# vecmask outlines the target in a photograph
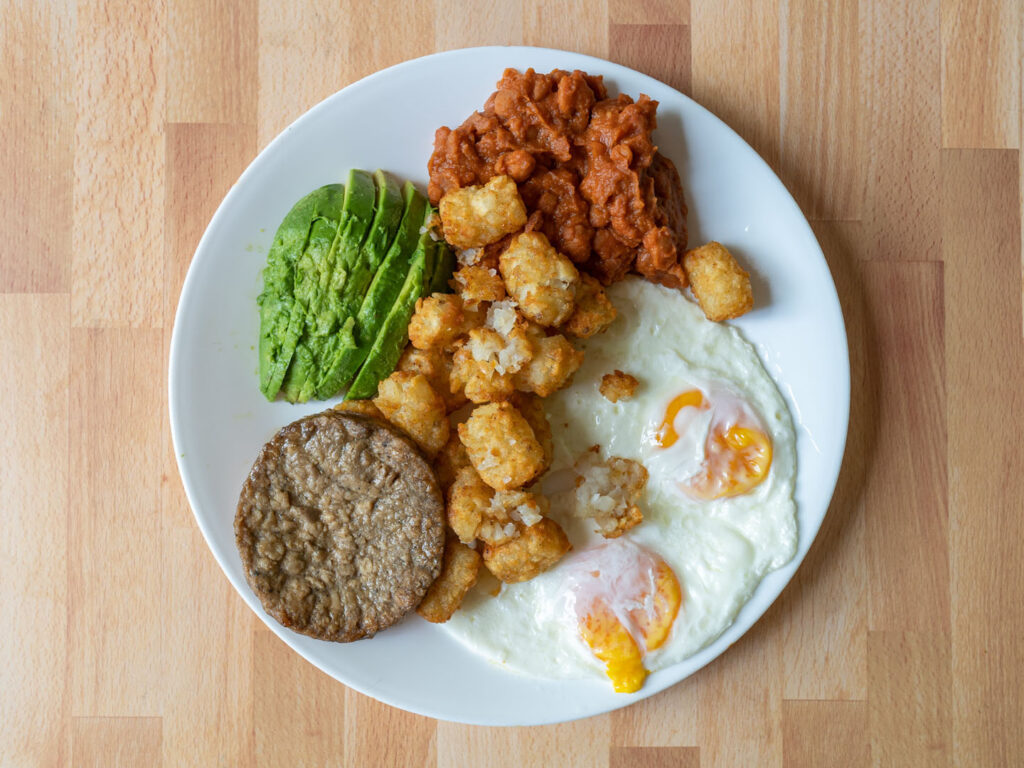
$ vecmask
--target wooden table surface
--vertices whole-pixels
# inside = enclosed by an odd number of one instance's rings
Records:
[[[564,3],[310,2],[288,6],[267,0],[163,0],[119,3],[16,0],[0,12],[0,516],[0,763],[4,766],[702,766],[1019,766],[1024,764],[1024,436],[1024,360],[1021,268],[1022,4],[1014,0],[764,0],[570,0]],[[522,729],[464,727],[406,714],[348,690],[295,655],[254,617],[217,567],[191,516],[177,473],[167,421],[166,364],[177,295],[196,243],[221,197],[262,146],[318,100],[381,67],[438,50],[497,42],[536,44],[595,54],[645,71],[688,93],[739,131],[777,171],[810,218],[831,266],[847,320],[853,373],[850,434],[842,475],[825,525],[794,581],[767,615],[724,656],[682,684],[626,710],[562,726]]]

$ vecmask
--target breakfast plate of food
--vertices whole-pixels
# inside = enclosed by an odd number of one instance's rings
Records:
[[[186,494],[212,553],[245,602],[294,650],[338,681],[396,707],[445,720],[492,725],[543,724],[584,717],[627,705],[677,683],[724,652],[764,613],[792,577],[823,520],[840,469],[849,412],[849,366],[842,314],[828,268],[806,219],[771,169],[726,125],[687,97],[648,76],[593,57],[539,48],[494,47],[452,51],[399,64],[351,85],[309,110],[264,149],[226,195],[199,244],[182,289],[170,350],[169,401],[173,441]]]

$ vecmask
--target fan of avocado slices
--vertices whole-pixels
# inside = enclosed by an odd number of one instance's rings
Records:
[[[332,398],[348,386],[346,400],[373,397],[379,381],[391,374],[408,339],[408,325],[419,297],[447,290],[456,259],[445,243],[432,237],[433,208],[410,181],[401,186],[392,176],[380,170],[373,173],[352,169],[346,185],[330,184],[315,190],[295,204],[276,232],[263,273],[263,290],[258,299],[260,318],[259,361],[260,389],[269,401],[280,395],[290,402]]]

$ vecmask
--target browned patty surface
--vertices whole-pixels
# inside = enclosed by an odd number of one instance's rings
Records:
[[[444,544],[444,504],[434,473],[412,442],[391,426],[370,417],[332,410],[301,419],[283,428],[261,451],[242,489],[235,520],[236,540],[247,580],[269,614],[291,629],[321,639],[345,642],[369,636],[391,625],[417,606],[440,571]]]

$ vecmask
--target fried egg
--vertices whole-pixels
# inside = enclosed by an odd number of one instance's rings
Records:
[[[554,436],[554,462],[541,487],[552,500],[550,515],[563,526],[574,548],[551,570],[525,583],[503,585],[497,597],[477,588],[444,627],[470,648],[514,672],[552,678],[605,677],[620,692],[638,691],[648,673],[689,657],[718,637],[731,623],[766,573],[785,565],[797,551],[797,531],[794,493],[796,465],[794,426],[784,401],[753,347],[731,326],[709,322],[698,307],[678,292],[631,277],[607,289],[620,315],[607,331],[580,343],[586,357],[571,386],[543,401]],[[597,535],[592,521],[572,516],[564,494],[575,462],[596,444],[602,457],[618,456],[641,462],[650,474],[639,503],[644,521],[615,540]],[[640,380],[633,397],[612,403],[598,393],[602,375],[621,370]]]

